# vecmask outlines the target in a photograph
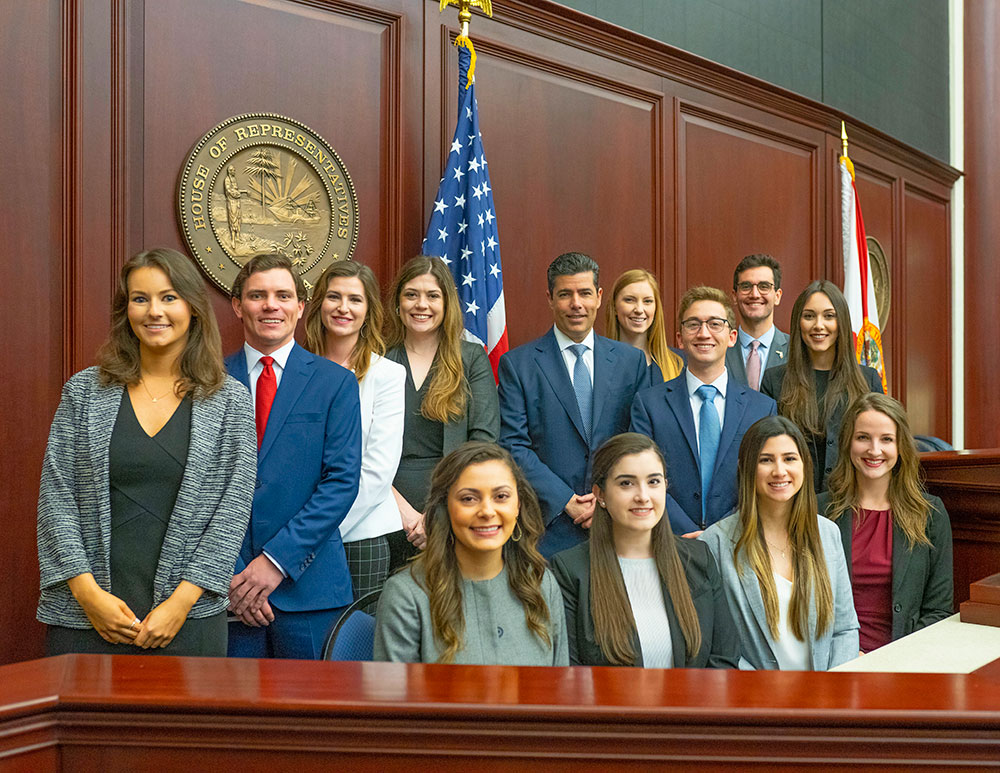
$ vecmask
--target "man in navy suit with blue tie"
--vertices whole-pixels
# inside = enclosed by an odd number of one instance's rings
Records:
[[[296,345],[293,332],[304,308],[306,287],[286,256],[267,254],[252,257],[234,280],[232,306],[243,325],[246,343],[242,349],[226,359],[227,370],[251,390],[258,435],[258,470],[251,519],[230,587],[230,610],[238,619],[230,623],[229,656],[315,659],[320,658],[325,638],[341,611],[352,602],[352,584],[338,528],[357,496],[361,453],[360,407],[357,381],[349,371]]]
[[[775,401],[730,377],[725,360],[727,351],[737,340],[734,311],[725,293],[719,289],[701,286],[692,288],[683,295],[680,302],[678,339],[687,356],[686,367],[677,378],[641,391],[635,398],[631,412],[631,430],[650,436],[660,448],[666,460],[667,491],[667,510],[674,533],[693,537],[737,506],[737,462],[739,446],[746,430],[759,419],[776,413]]]
[[[548,269],[548,300],[556,323],[548,333],[503,355],[499,364],[499,388],[501,423],[500,441],[512,454],[538,495],[547,528],[538,548],[546,558],[585,539],[595,509],[591,481],[591,453],[612,436],[628,429],[629,408],[636,391],[648,385],[648,369],[643,353],[634,347],[593,334],[593,325],[602,300],[597,262],[582,253],[566,253],[553,260]]]

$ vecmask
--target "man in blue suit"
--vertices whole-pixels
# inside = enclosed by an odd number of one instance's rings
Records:
[[[644,355],[636,348],[594,334],[593,327],[602,297],[599,281],[599,267],[593,259],[580,253],[567,253],[556,258],[548,268],[548,300],[556,323],[548,333],[503,355],[499,364],[499,390],[501,421],[500,443],[511,452],[539,497],[547,529],[538,548],[546,558],[585,539],[594,511],[591,477],[591,454],[608,438],[628,429],[630,404],[637,390],[648,385],[648,370]]]
[[[734,272],[733,297],[740,319],[737,344],[726,351],[726,363],[730,374],[738,383],[759,391],[765,370],[783,363],[787,355],[789,335],[774,326],[774,308],[779,305],[782,296],[781,283],[781,267],[777,260],[766,254],[750,254],[741,259]]]
[[[241,549],[230,590],[230,610],[239,620],[230,622],[229,656],[319,659],[326,636],[342,610],[352,602],[351,580],[338,528],[357,496],[361,453],[360,408],[357,381],[349,371],[296,345],[293,332],[305,306],[305,289],[301,278],[284,255],[264,254],[250,259],[234,281],[232,305],[244,328],[245,346],[225,360],[228,372],[247,386],[255,406],[258,440],[258,472],[250,525]]]
[[[674,533],[693,537],[737,506],[737,462],[739,446],[746,430],[759,419],[776,413],[776,401],[730,379],[725,362],[726,352],[737,341],[734,312],[724,292],[712,287],[693,287],[683,295],[680,302],[678,339],[687,356],[686,368],[677,378],[641,391],[635,398],[631,411],[631,430],[650,436],[661,449],[667,464],[667,510]]]

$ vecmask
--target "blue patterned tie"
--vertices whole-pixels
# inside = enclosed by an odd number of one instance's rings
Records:
[[[714,398],[718,390],[714,385],[701,385],[696,391],[696,395],[703,401],[699,415],[699,445],[700,467],[702,487],[702,522],[704,526],[707,500],[711,484],[719,443],[721,431],[718,413],[714,404]]]
[[[572,344],[569,348],[576,356],[573,372],[573,382],[576,398],[583,422],[584,431],[588,445],[591,441],[593,404],[593,388],[589,371],[583,357],[588,348],[582,344]]]

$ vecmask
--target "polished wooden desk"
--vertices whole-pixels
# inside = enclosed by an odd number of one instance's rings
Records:
[[[665,764],[746,770],[756,764],[769,770],[898,769],[915,765],[994,767],[1000,763],[1000,661],[968,675],[839,673],[741,672],[592,668],[521,668],[72,655],[0,667],[0,771],[213,771],[426,770],[441,771],[654,769]]]

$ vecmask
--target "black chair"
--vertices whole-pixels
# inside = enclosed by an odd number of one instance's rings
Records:
[[[340,661],[371,661],[373,656],[375,621],[374,612],[382,590],[377,590],[364,595],[349,606],[338,619],[328,636],[323,649],[323,660]]]

